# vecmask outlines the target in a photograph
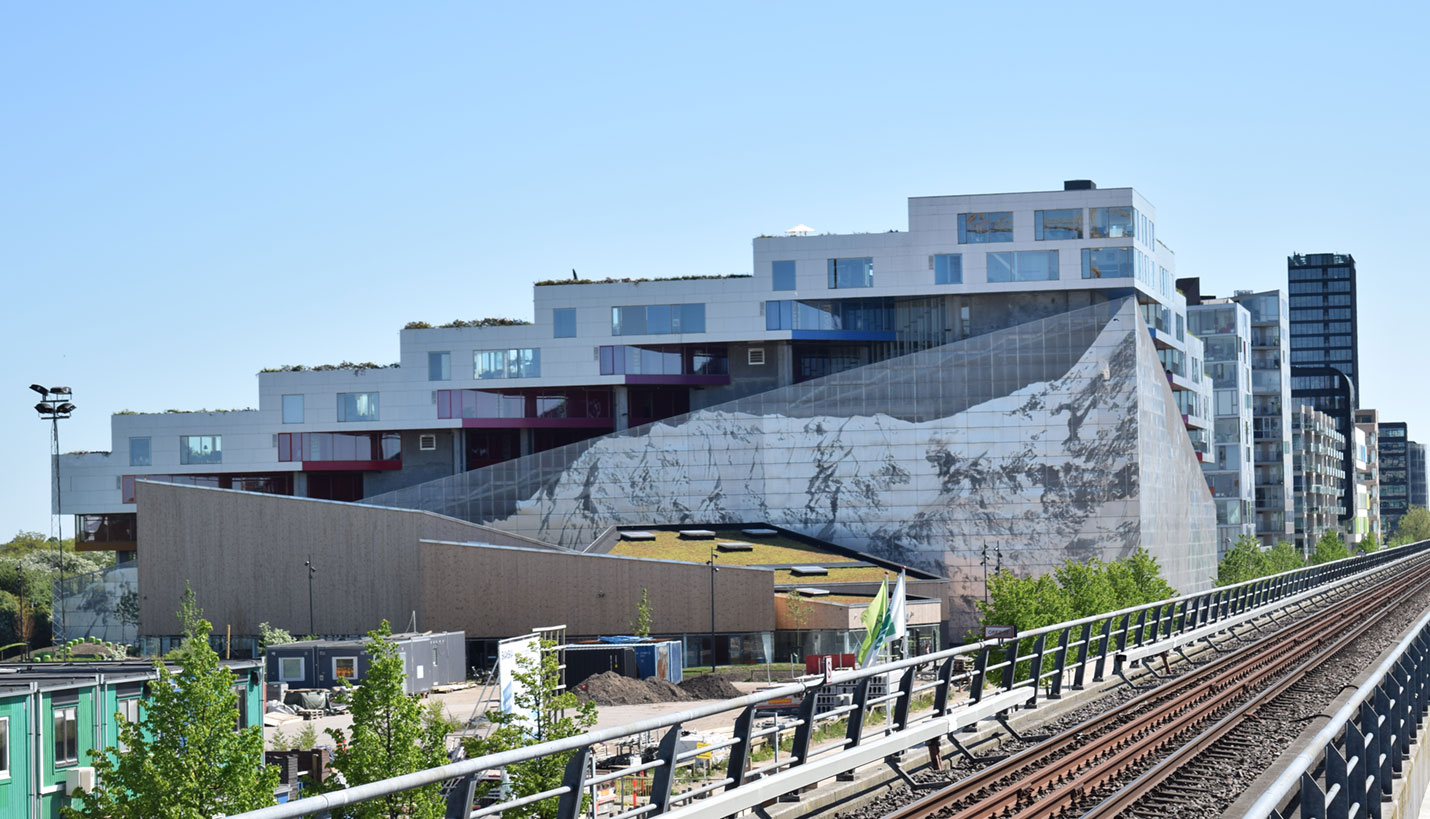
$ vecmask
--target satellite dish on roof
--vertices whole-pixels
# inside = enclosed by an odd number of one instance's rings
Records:
[[[786,235],[807,235],[815,233],[814,229],[802,223],[791,228],[786,231]]]

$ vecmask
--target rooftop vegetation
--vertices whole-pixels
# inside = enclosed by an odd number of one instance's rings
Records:
[[[579,278],[542,280],[535,282],[535,286],[578,285],[593,284],[628,283],[699,280],[752,278],[752,274],[710,274],[706,275],[690,275],[667,277],[643,278],[617,278],[613,277],[601,279],[583,279]]]
[[[360,371],[374,369],[398,368],[401,364],[395,363],[384,365],[380,365],[370,362],[357,363],[344,361],[338,364],[304,365],[300,364],[266,368],[261,369],[259,373],[300,372],[316,372],[342,370]],[[178,410],[171,410],[172,413]]]
[[[826,566],[841,563],[858,563],[856,559],[824,551],[788,538],[776,537],[755,538],[743,534],[740,528],[713,528],[717,536],[713,539],[682,539],[677,531],[654,530],[655,541],[635,541],[621,540],[611,550],[609,554],[702,563],[709,559],[711,549],[720,541],[739,541],[749,543],[754,547],[751,551],[717,552],[716,565],[755,566],[774,564],[814,564]],[[820,581],[828,582],[823,576],[806,578],[798,581],[799,585],[819,585]]]
[[[402,329],[407,330],[467,328],[476,327],[518,326],[532,325],[532,321],[502,317],[488,317],[480,319],[468,320],[459,319],[444,324],[434,325],[424,321],[410,321]]]

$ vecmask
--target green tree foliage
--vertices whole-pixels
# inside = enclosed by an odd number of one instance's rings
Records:
[[[647,589],[643,587],[641,598],[637,605],[636,620],[630,624],[632,634],[639,637],[646,638],[650,636],[653,623],[653,610],[649,601]]]
[[[1219,564],[1215,581],[1218,586],[1227,586],[1304,567],[1305,563],[1293,544],[1287,541],[1280,541],[1271,550],[1263,550],[1258,540],[1249,536],[1242,536]]]
[[[66,577],[93,572],[113,564],[113,556],[109,553],[75,553],[73,539],[64,539],[57,551],[54,542],[39,532],[22,531],[0,546],[0,643],[27,642],[34,646],[44,646],[51,642],[51,620],[53,583],[61,566]]]
[[[390,624],[384,619],[378,629],[370,632],[367,650],[371,662],[360,686],[350,687],[345,680],[339,696],[350,704],[353,723],[348,732],[331,728],[327,732],[337,746],[331,763],[347,786],[358,786],[447,763],[445,744],[447,724],[424,720],[421,703],[404,692],[404,662],[391,638]],[[413,819],[441,819],[445,808],[438,784],[391,795],[335,811],[333,816],[357,819],[409,817]],[[343,787],[334,776],[320,790],[333,790]]]
[[[263,734],[260,725],[235,730],[239,715],[234,673],[220,664],[217,653],[208,647],[209,623],[200,619],[186,636],[193,649],[184,655],[180,671],[174,674],[164,664],[157,664],[158,678],[142,708],[139,723],[120,723],[119,735],[127,750],[120,754],[115,747],[90,752],[97,777],[95,790],[80,793],[80,808],[61,807],[66,818],[99,817],[106,819],[187,819],[234,814],[272,805],[280,771],[263,765]]]
[[[1411,506],[1400,520],[1397,526],[1396,533],[1391,545],[1404,545],[1430,539],[1430,512],[1425,507],[1417,506]]]
[[[559,670],[553,641],[542,641],[539,661],[521,657],[513,677],[516,683],[513,714],[491,711],[485,715],[494,727],[486,737],[473,737],[464,741],[466,752],[470,758],[578,735],[595,727],[597,716],[596,705],[589,701],[583,703],[570,691],[559,691]],[[511,797],[523,797],[561,786],[566,765],[573,752],[542,757],[507,767]],[[503,811],[504,816],[520,819],[556,819],[557,799],[547,799],[516,809]]]
[[[1369,554],[1379,551],[1381,547],[1376,533],[1372,532],[1365,536],[1357,546],[1357,552],[1364,554]]]
[[[1349,551],[1338,534],[1333,531],[1329,531],[1321,536],[1308,560],[1308,565],[1317,565],[1349,557]]]
[[[266,622],[261,622],[259,626],[259,647],[261,652],[270,646],[293,642],[296,640],[289,631],[272,626]]]

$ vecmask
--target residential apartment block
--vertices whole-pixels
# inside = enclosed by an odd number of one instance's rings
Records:
[[[1305,406],[1298,406],[1292,416],[1293,426],[1294,477],[1296,528],[1296,546],[1307,556],[1314,550],[1317,540],[1327,532],[1338,531],[1340,519],[1347,514],[1341,505],[1347,476],[1345,469],[1345,442],[1333,417]]]
[[[1348,531],[1348,545],[1355,545],[1372,536],[1380,543],[1385,542],[1380,515],[1379,470],[1379,426],[1378,413],[1375,409],[1362,408],[1355,410],[1355,461],[1354,465],[1356,489],[1355,502],[1355,523]]]
[[[1381,421],[1379,425],[1380,485],[1381,514],[1384,531],[1391,535],[1396,533],[1399,522],[1410,506],[1410,448],[1406,423]]]
[[[982,545],[1006,542],[1005,559],[1028,570],[1055,565],[1068,556],[1118,555],[1140,544],[1156,551],[1183,592],[1204,585],[1215,557],[1213,507],[1197,462],[1213,461],[1210,382],[1203,375],[1203,342],[1186,332],[1186,300],[1173,286],[1176,258],[1157,237],[1156,210],[1135,190],[1072,182],[1059,191],[910,198],[908,230],[868,234],[763,236],[754,240],[753,275],[662,280],[550,281],[536,284],[533,323],[479,322],[433,328],[417,323],[402,331],[397,366],[262,372],[254,411],[114,415],[112,451],[63,457],[65,511],[76,511],[81,548],[136,549],[135,482],[140,479],[431,510],[566,546],[582,547],[609,525],[762,520],[880,555],[903,555],[955,580],[955,596],[968,606]]]
[[[1255,470],[1253,438],[1251,344],[1251,316],[1246,308],[1230,299],[1203,298],[1197,304],[1188,304],[1189,330],[1204,342],[1205,373],[1213,385],[1215,461],[1203,462],[1203,469],[1217,503],[1218,559],[1224,556],[1242,536],[1255,536]]]

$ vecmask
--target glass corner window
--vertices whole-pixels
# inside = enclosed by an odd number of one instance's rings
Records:
[[[281,411],[283,424],[299,424],[304,422],[304,394],[288,394],[282,396],[282,404]]]
[[[796,290],[795,261],[772,261],[772,289],[775,291]]]
[[[555,308],[553,312],[553,338],[576,338],[576,308]]]
[[[130,466],[151,466],[151,437],[130,437],[129,444]]]
[[[432,351],[428,353],[429,369],[429,381],[446,381],[451,380],[451,355],[449,351]]]

